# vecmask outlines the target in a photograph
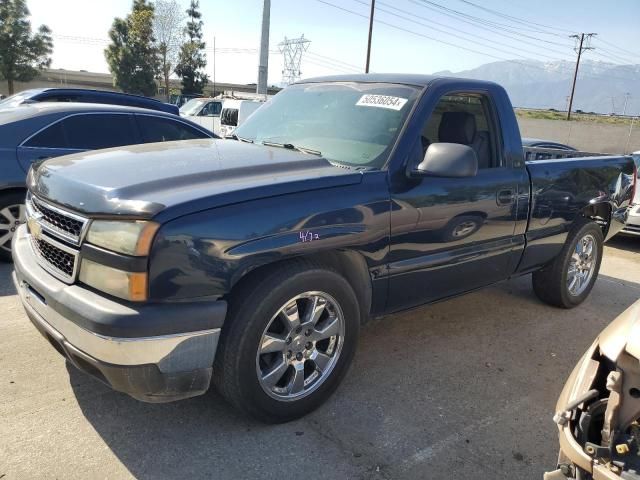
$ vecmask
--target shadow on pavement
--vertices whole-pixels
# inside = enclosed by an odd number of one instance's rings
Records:
[[[9,296],[14,295],[17,293],[14,286],[12,278],[13,265],[8,263],[0,263],[0,296]]]
[[[618,234],[606,243],[606,246],[622,250],[633,252],[640,253],[640,237],[628,235]]]
[[[326,478],[328,464],[333,478],[541,478],[543,466],[555,466],[558,438],[551,417],[557,396],[575,363],[602,328],[639,297],[640,284],[622,285],[614,278],[602,277],[585,303],[572,311],[545,306],[532,294],[529,275],[467,296],[370,322],[363,328],[354,365],[341,388],[319,410],[300,420],[283,425],[262,425],[240,415],[212,390],[204,396],[170,404],[145,404],[113,391],[68,365],[70,381],[81,411],[114,454],[136,478],[285,478],[293,471],[304,471],[305,478]]]

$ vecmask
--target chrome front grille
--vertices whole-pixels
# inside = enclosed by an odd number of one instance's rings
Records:
[[[53,275],[67,283],[73,283],[76,278],[79,265],[79,248],[89,223],[88,219],[59,208],[29,194],[26,201],[27,223],[32,248],[41,267]]]
[[[43,229],[47,231],[51,234],[75,245],[80,245],[88,223],[88,219],[61,209],[29,194],[26,203],[28,216],[37,218]]]
[[[32,234],[30,237],[33,250],[39,261],[40,265],[55,276],[69,283],[73,282],[77,270],[78,256],[77,252],[47,237],[35,238]]]

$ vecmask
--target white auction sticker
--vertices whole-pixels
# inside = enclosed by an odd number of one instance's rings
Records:
[[[360,98],[356,104],[358,106],[367,106],[385,108],[400,111],[409,99],[399,97],[383,95],[371,94],[365,94]]]

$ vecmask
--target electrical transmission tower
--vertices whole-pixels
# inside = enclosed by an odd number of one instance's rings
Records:
[[[594,35],[598,35],[595,33],[582,33],[579,35],[571,35],[570,38],[574,38],[576,42],[575,50],[577,54],[577,59],[574,74],[570,98],[567,114],[567,120],[570,120],[571,116],[571,111],[573,103],[575,88],[579,66],[582,53],[587,50],[592,50],[595,48],[591,46],[591,40]]]
[[[293,83],[302,76],[300,70],[303,53],[308,49],[310,40],[304,38],[304,34],[300,37],[295,39],[288,39],[287,37],[278,45],[279,51],[283,54],[284,60],[284,67],[282,73],[283,75],[282,80],[284,84],[288,85]]]

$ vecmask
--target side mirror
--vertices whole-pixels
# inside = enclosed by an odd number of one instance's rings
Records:
[[[423,160],[412,173],[416,175],[423,176],[451,177],[455,178],[470,177],[476,176],[478,169],[478,161],[475,151],[470,147],[466,145],[454,143],[433,143],[428,147]]]

